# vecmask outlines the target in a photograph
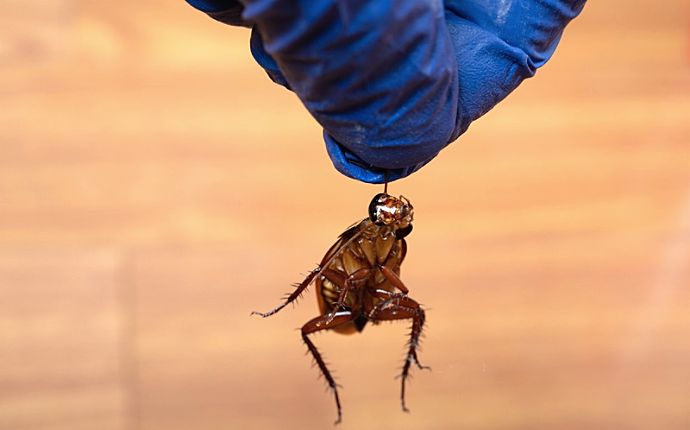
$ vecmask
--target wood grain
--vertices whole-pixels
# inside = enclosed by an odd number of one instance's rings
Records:
[[[51,0],[32,5],[10,0],[0,15],[0,430],[97,429],[125,430],[327,428],[335,417],[334,404],[311,366],[295,329],[318,311],[311,292],[295,307],[266,320],[249,317],[250,311],[268,309],[317,262],[343,228],[363,216],[371,196],[381,188],[351,181],[334,171],[323,148],[319,128],[292,94],[271,84],[247,52],[248,32],[218,25],[180,2],[126,0],[110,4],[81,1]],[[420,172],[390,187],[413,201],[417,216],[402,274],[414,297],[428,307],[428,329],[421,358],[435,370],[415,373],[408,399],[412,414],[399,412],[397,374],[408,327],[401,323],[369,328],[360,336],[321,335],[315,338],[343,384],[344,428],[455,429],[687,429],[690,425],[690,128],[690,58],[687,1],[592,2],[566,32],[553,60]]]
[[[117,252],[109,249],[89,248],[74,248],[33,245],[0,247],[0,369],[0,429],[122,429],[126,421],[127,403],[126,375],[123,366],[126,345],[122,344],[123,319],[118,281],[121,275],[121,263]]]

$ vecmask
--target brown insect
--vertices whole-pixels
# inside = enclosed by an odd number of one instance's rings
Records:
[[[404,237],[412,231],[413,208],[409,200],[402,196],[396,198],[384,192],[376,195],[369,205],[369,217],[353,225],[340,235],[337,241],[327,252],[320,263],[279,306],[265,313],[253,312],[264,317],[273,315],[298,298],[314,280],[321,314],[304,324],[301,330],[302,338],[334,394],[337,410],[337,423],[341,421],[342,414],[337,384],[309,335],[320,330],[330,330],[343,334],[360,333],[368,322],[375,324],[385,321],[409,319],[412,323],[406,358],[401,371],[401,406],[404,411],[408,411],[405,404],[405,386],[412,362],[421,369],[428,368],[420,364],[417,355],[417,349],[425,320],[425,313],[419,304],[408,296],[408,289],[400,279],[400,267],[406,255],[407,247]]]

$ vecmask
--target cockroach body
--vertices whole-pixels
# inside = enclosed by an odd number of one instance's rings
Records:
[[[412,230],[413,206],[403,195],[397,198],[382,192],[373,198],[369,206],[369,217],[355,224],[342,233],[336,242],[327,252],[320,263],[279,306],[266,313],[252,312],[267,317],[274,314],[299,297],[311,283],[315,282],[320,315],[307,322],[301,329],[302,338],[334,394],[337,410],[337,423],[341,421],[342,414],[337,384],[309,335],[317,331],[331,330],[344,335],[362,331],[368,322],[377,324],[383,321],[412,320],[411,332],[406,356],[401,373],[401,406],[404,411],[408,411],[405,404],[405,386],[412,362],[420,368],[427,368],[418,361],[417,348],[425,321],[425,313],[421,306],[408,296],[408,289],[400,279],[400,267],[405,257],[407,249],[405,238]]]

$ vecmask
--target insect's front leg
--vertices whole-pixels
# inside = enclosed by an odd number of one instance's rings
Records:
[[[317,266],[317,268],[311,271],[304,280],[300,283],[295,285],[295,290],[290,294],[288,296],[285,301],[273,309],[269,311],[264,313],[256,311],[251,312],[251,315],[259,315],[265,318],[272,315],[276,313],[282,309],[290,303],[291,303],[301,296],[301,295],[321,271],[321,267]]]
[[[345,308],[345,301],[349,292],[360,283],[368,279],[372,272],[371,268],[362,268],[357,270],[345,278],[345,276],[340,272],[330,269],[326,269],[322,272],[323,276],[341,289],[338,300],[335,304],[333,309],[327,316],[327,322],[331,322],[335,316],[337,312]]]

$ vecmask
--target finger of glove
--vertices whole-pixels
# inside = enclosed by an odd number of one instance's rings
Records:
[[[278,83],[283,79],[298,95],[309,111],[325,127],[328,151],[337,169],[348,176],[368,182],[383,182],[386,171],[394,171],[387,179],[393,179],[409,174],[438,153],[449,141],[456,128],[458,111],[457,70],[453,48],[446,26],[443,8],[439,0],[325,1],[306,1],[257,0],[245,2],[244,18],[255,23],[251,52]]]
[[[534,75],[537,68],[543,65],[552,55],[566,26],[582,9],[585,1],[535,0],[501,0],[497,1],[481,0],[450,0],[446,2],[448,28],[451,34],[459,67],[459,82],[460,112],[455,138],[466,130],[472,122],[482,116],[508,95],[525,79]]]
[[[552,55],[557,45],[565,26],[580,13],[586,0],[445,0],[446,9],[458,17],[466,20],[494,34],[509,45],[517,48],[525,52],[536,67],[542,66]]]

